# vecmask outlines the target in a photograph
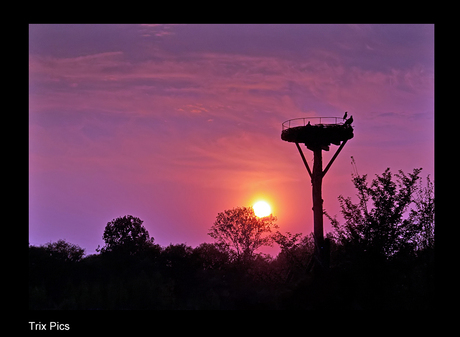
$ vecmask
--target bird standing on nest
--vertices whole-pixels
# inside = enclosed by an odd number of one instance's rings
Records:
[[[344,125],[349,125],[353,122],[353,118],[351,115],[350,118],[345,121]]]
[[[346,111],[342,119],[345,120],[347,117],[347,113]]]

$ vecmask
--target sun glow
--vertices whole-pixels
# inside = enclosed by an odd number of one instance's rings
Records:
[[[259,217],[265,217],[271,214],[271,208],[269,204],[267,202],[263,201],[257,201],[253,206],[254,211],[256,216]]]

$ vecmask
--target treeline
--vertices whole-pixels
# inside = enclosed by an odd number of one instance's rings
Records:
[[[95,310],[118,309],[174,309],[195,310],[218,309],[429,309],[434,307],[434,206],[433,186],[428,177],[426,187],[421,185],[417,170],[406,176],[402,172],[394,176],[388,170],[368,185],[365,176],[354,176],[353,181],[358,190],[359,203],[355,204],[348,198],[339,197],[345,222],[341,224],[330,216],[335,231],[326,235],[330,245],[330,264],[328,269],[319,273],[307,268],[315,250],[313,236],[269,231],[277,218],[256,219],[249,208],[238,208],[219,213],[211,232],[217,243],[205,243],[193,248],[182,243],[165,247],[156,244],[142,225],[142,220],[129,216],[115,219],[107,224],[103,237],[106,244],[94,255],[84,256],[84,249],[62,240],[42,246],[29,246],[29,309],[84,309]],[[279,245],[282,249],[276,257],[255,253],[257,245],[254,241]],[[251,235],[253,227],[258,235]],[[265,231],[267,235],[261,236],[260,231]]]

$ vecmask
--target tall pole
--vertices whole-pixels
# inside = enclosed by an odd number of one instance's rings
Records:
[[[302,118],[303,122],[303,126],[291,127],[291,120],[286,121],[282,124],[283,128],[281,135],[282,140],[295,143],[305,166],[311,179],[312,187],[313,212],[315,252],[307,266],[309,272],[314,265],[316,271],[329,270],[330,240],[324,238],[323,229],[323,210],[322,187],[322,180],[341,151],[349,139],[353,138],[353,129],[351,126],[353,119],[351,115],[344,123],[337,124],[337,117],[335,117],[335,124],[331,125],[325,125],[321,124],[321,117],[319,125],[305,124],[305,118]],[[322,164],[322,149],[328,151],[331,144],[340,145],[323,171]],[[310,150],[314,153],[314,157],[313,170],[311,170],[300,147],[302,143]],[[344,114],[343,121],[346,117],[347,113]]]
[[[325,254],[324,250],[323,221],[323,210],[322,187],[322,180],[323,176],[322,167],[322,149],[318,147],[314,149],[314,160],[312,176],[312,194],[313,204],[314,226],[315,250],[315,254],[317,261],[320,265],[320,268],[328,268],[325,264]]]

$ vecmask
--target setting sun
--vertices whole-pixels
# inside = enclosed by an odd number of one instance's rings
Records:
[[[271,214],[271,208],[269,204],[267,202],[263,201],[257,201],[253,206],[254,211],[256,216],[259,217],[263,217],[267,216]]]

